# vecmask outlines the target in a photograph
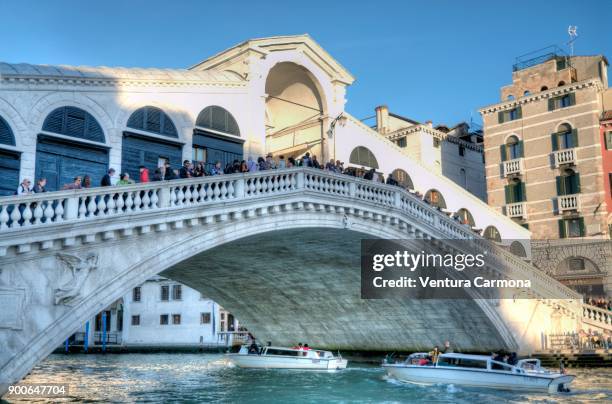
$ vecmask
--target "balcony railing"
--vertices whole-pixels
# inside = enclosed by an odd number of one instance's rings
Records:
[[[505,177],[512,174],[522,174],[524,171],[524,159],[522,158],[516,158],[518,159],[514,159],[507,161],[503,162],[503,171],[504,177]]]
[[[601,308],[584,304],[583,307],[583,322],[588,323],[586,324],[594,325],[609,331],[612,331],[612,312]]]
[[[580,194],[574,194],[570,195],[558,196],[558,202],[559,214],[567,211],[580,211]]]
[[[523,202],[518,202],[520,203],[515,203],[507,204],[506,207],[506,215],[511,218],[517,218],[519,217],[526,218],[527,212],[526,208],[526,204]]]
[[[555,168],[565,164],[577,164],[577,154],[574,148],[569,148],[571,149],[566,149],[553,152],[553,156]]]

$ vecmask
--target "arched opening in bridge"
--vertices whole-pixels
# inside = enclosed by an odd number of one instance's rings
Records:
[[[13,195],[17,189],[19,182],[20,158],[20,153],[13,148],[16,146],[14,134],[11,128],[6,120],[0,116],[0,196]]]
[[[70,106],[66,106],[55,109],[47,116],[37,139],[35,171],[37,179],[47,178],[47,191],[61,190],[65,184],[70,184],[76,176],[89,176],[93,184],[97,184],[107,171],[109,158],[109,147],[106,145],[104,131],[94,116],[82,109]]]
[[[152,176],[155,169],[162,166],[167,162],[175,168],[181,165],[183,144],[178,139],[178,132],[172,119],[161,109],[151,106],[145,106],[133,112],[127,122],[127,129],[123,132],[122,147],[122,172],[127,172],[132,179],[138,179],[140,166],[146,167]]]
[[[473,227],[475,226],[475,222],[473,217],[469,210],[463,208],[458,211],[455,214],[460,223],[470,225],[468,226]]]
[[[363,146],[358,146],[352,150],[349,159],[349,163],[359,168],[363,167],[367,169],[373,169],[377,170],[379,167],[377,160],[374,154],[367,148]]]
[[[498,229],[494,226],[490,225],[485,228],[483,235],[487,240],[493,241],[499,243],[503,240],[501,240],[501,235]]]
[[[265,87],[266,97],[266,150],[276,156],[293,157],[299,157],[308,152],[313,156],[317,156],[320,162],[323,162],[323,148],[324,136],[323,117],[325,113],[325,101],[322,89],[319,82],[309,70],[302,66],[291,62],[281,62],[271,68],[267,77]]]
[[[244,138],[242,138],[238,123],[234,117],[229,111],[222,107],[214,105],[207,107],[200,112],[196,121],[196,126],[194,130],[192,146],[193,147],[192,158],[195,162],[203,163],[208,172],[218,161],[222,168],[236,160],[243,160],[243,150]]]
[[[579,255],[564,258],[554,270],[554,277],[571,288],[588,297],[596,297],[605,296],[604,284],[605,282],[605,276],[601,271],[597,264],[590,259]]]
[[[446,209],[447,206],[444,198],[440,192],[437,190],[433,189],[428,191],[427,191],[424,197],[424,200],[429,204],[440,209]]]
[[[510,252],[515,255],[522,258],[526,258],[527,256],[526,251],[522,243],[518,241],[513,241],[510,246]]]
[[[407,172],[402,169],[395,169],[392,173],[392,177],[396,180],[401,187],[408,190],[413,190],[414,186],[411,178]]]

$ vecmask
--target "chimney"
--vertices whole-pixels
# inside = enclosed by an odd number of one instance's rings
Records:
[[[382,105],[375,108],[376,114],[376,128],[379,133],[384,134],[388,132],[389,126],[389,113],[387,105]]]
[[[425,122],[425,125],[429,127],[429,128],[433,128],[433,124],[431,120],[429,120]]]

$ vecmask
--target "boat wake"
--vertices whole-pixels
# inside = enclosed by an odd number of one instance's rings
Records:
[[[235,368],[236,366],[232,360],[225,358],[221,358],[206,363],[206,368],[210,370],[218,369]]]

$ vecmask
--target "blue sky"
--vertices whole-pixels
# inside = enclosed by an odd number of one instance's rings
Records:
[[[0,60],[8,62],[184,68],[248,38],[281,35],[308,33],[358,79],[348,90],[347,110],[360,119],[373,114],[375,105],[386,104],[394,112],[422,121],[430,119],[437,123],[453,124],[463,120],[478,119],[477,108],[498,101],[500,87],[511,82],[511,68],[516,56],[554,44],[564,46],[568,39],[567,28],[570,24],[578,26],[579,37],[575,46],[575,54],[605,54],[612,60],[612,0],[554,1],[516,0],[503,2],[434,0],[426,1],[260,1],[148,0],[56,1],[0,0]]]

